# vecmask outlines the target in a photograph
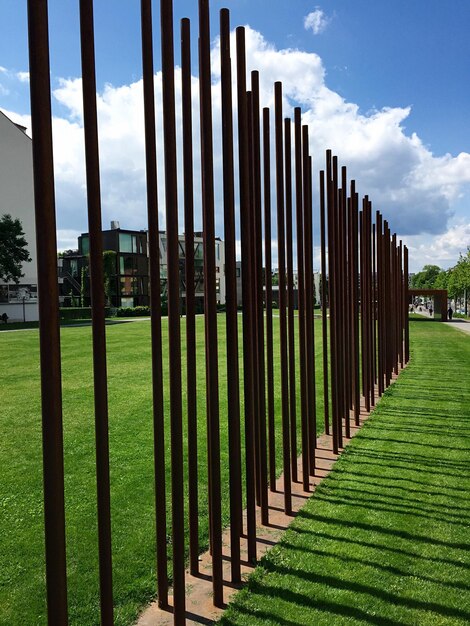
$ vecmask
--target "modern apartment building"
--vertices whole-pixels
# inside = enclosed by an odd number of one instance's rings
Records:
[[[144,230],[137,231],[121,229],[119,223],[113,221],[110,230],[103,231],[103,250],[115,252],[115,262],[109,291],[111,306],[124,307],[147,306],[149,302],[149,284],[148,233]],[[84,299],[84,304],[89,305],[88,265],[89,241],[89,233],[84,233],[78,239],[78,250],[68,252],[59,259],[59,280],[61,284],[61,300],[63,305],[77,304]],[[194,238],[195,285],[196,305],[199,311],[203,311],[204,286],[203,255],[203,234],[197,231]],[[216,275],[217,303],[225,304],[225,253],[224,242],[217,238],[216,243]],[[160,231],[159,236],[160,276],[161,295],[165,299],[167,292],[167,239],[165,231]],[[185,267],[186,259],[185,240],[184,235],[179,235],[179,265],[181,302],[183,312],[186,293]]]

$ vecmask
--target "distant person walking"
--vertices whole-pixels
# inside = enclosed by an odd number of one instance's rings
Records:
[[[450,306],[447,312],[448,316],[448,320],[451,321],[452,319],[453,314],[453,310]]]

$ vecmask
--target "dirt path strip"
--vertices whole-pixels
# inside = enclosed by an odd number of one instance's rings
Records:
[[[192,576],[186,570],[186,625],[212,624],[221,617],[223,610],[214,607],[212,603],[211,558],[208,551],[201,556],[199,577]],[[260,511],[257,509],[257,548],[258,560],[268,550],[277,543],[294,518],[285,515],[283,511],[283,475],[277,481],[277,493],[269,493],[269,526],[261,526]],[[317,463],[317,474],[309,480],[312,493],[317,485],[329,474],[339,456],[332,453],[332,437],[324,434],[318,438],[316,455]],[[155,601],[143,612],[135,626],[172,626],[173,622],[172,608],[164,612]],[[235,585],[230,582],[230,529],[226,528],[223,534],[224,568],[224,601],[227,606],[233,595],[244,585]],[[298,463],[299,483],[292,483],[292,504],[295,515],[303,506],[310,496],[302,490],[302,464],[299,456]],[[242,568],[242,577],[246,580],[255,568],[246,562],[246,538],[242,537],[241,546]],[[351,418],[351,437],[355,435],[370,415],[362,403],[360,415],[360,426],[356,427]],[[246,529],[246,519],[244,515],[244,526]],[[169,600],[171,606],[172,600],[171,594]],[[394,375],[392,383],[397,379]]]

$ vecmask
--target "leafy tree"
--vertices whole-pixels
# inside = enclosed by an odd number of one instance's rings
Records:
[[[105,296],[107,305],[110,305],[111,301],[111,297],[114,293],[115,289],[113,289],[114,285],[112,279],[112,277],[116,276],[116,252],[112,250],[104,250],[103,253],[104,286]]]
[[[0,219],[0,278],[5,282],[13,281],[18,284],[20,278],[25,275],[21,272],[23,263],[31,261],[31,258],[27,249],[28,244],[25,238],[21,222],[19,219],[13,219],[10,214],[5,214]]]
[[[416,274],[412,277],[411,286],[414,289],[433,289],[436,280],[439,275],[442,271],[441,268],[436,265],[425,265],[422,271]]]

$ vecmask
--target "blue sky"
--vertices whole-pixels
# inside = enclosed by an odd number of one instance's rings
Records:
[[[470,243],[470,131],[467,106],[470,100],[470,46],[467,27],[470,23],[470,2],[466,0],[393,0],[326,0],[318,4],[303,0],[233,1],[211,3],[213,37],[218,34],[218,11],[223,5],[231,9],[232,27],[242,24],[250,25],[249,56],[266,78],[266,104],[270,99],[269,85],[278,78],[286,84],[286,109],[300,103],[312,128],[312,148],[317,167],[322,165],[324,148],[332,147],[357,179],[362,193],[369,193],[410,247],[413,269],[434,261],[444,266],[452,265]],[[141,127],[139,102],[141,70],[139,0],[95,0],[97,74],[100,114],[104,223],[116,216],[124,227],[145,227],[145,207],[142,201],[144,178],[141,140],[134,139]],[[82,172],[81,153],[80,68],[77,0],[50,0],[51,64],[55,126],[59,241],[63,247],[71,246],[75,233],[87,230]],[[27,125],[29,110],[26,2],[3,0],[0,4],[0,108]],[[185,15],[193,21],[194,76],[197,76],[196,48],[197,6],[195,2],[174,2],[175,42],[179,46],[178,20]],[[154,3],[155,41],[155,69],[159,71],[159,3]],[[215,67],[214,90],[219,89]],[[216,145],[219,130],[213,129]],[[217,108],[213,115],[217,126]]]

